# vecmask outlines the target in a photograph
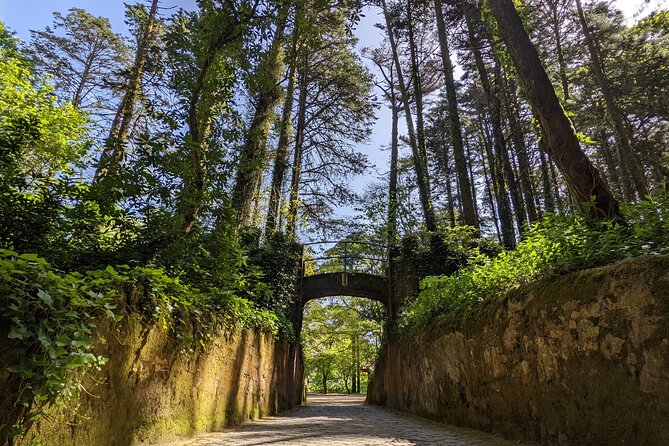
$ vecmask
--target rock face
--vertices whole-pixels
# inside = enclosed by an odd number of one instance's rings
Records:
[[[158,324],[147,327],[131,316],[114,327],[102,329],[107,343],[99,346],[96,352],[110,358],[104,369],[92,378],[88,390],[91,394],[82,396],[80,416],[73,420],[54,419],[40,421],[21,443],[32,445],[37,437],[43,445],[120,446],[157,443],[173,437],[220,429],[249,419],[273,414],[300,404],[302,400],[302,359],[300,350],[286,341],[250,331],[221,334],[210,343],[206,351],[188,355],[181,352],[182,347]]]
[[[437,324],[412,339],[391,339],[377,366],[368,395],[368,401],[458,425],[485,430],[513,438],[538,441],[544,444],[594,444],[669,445],[669,257],[654,256],[628,260],[614,265],[570,274],[551,281],[531,285],[512,292],[501,306],[459,332]]]

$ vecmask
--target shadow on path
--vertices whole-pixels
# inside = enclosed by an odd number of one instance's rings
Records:
[[[178,442],[169,443],[169,446],[220,446],[224,445],[241,446],[282,445],[328,445],[374,446],[379,445],[472,445],[489,446],[517,444],[481,432],[449,426],[379,407],[364,404],[364,396],[332,395],[309,395],[306,405],[276,417],[270,417],[223,432],[206,434]]]

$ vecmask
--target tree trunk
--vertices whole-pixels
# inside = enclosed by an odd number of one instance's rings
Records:
[[[151,6],[143,32],[138,38],[137,48],[127,87],[116,113],[93,179],[94,183],[103,177],[116,165],[122,161],[125,153],[125,148],[131,123],[134,116],[135,105],[141,93],[144,70],[148,55],[149,48],[155,32],[156,15],[158,6],[158,0],[152,0]]]
[[[73,96],[71,100],[73,107],[78,108],[81,104],[83,97],[83,92],[85,87],[89,80],[90,74],[91,69],[94,61],[97,50],[97,43],[90,52],[85,60],[83,70],[77,87]]]
[[[360,358],[360,341],[359,343],[356,336],[356,360],[355,364],[356,378],[356,384],[358,393],[361,393],[361,374],[360,367],[361,369]]]
[[[391,95],[392,121],[391,128],[391,156],[390,167],[389,190],[388,217],[388,242],[389,246],[394,246],[398,238],[397,221],[398,199],[397,194],[398,184],[398,133],[399,109],[394,92]]]
[[[468,5],[464,5],[464,12],[467,28],[470,49],[474,57],[475,63],[486,99],[491,123],[494,148],[494,153],[488,153],[491,174],[495,189],[503,242],[504,246],[508,248],[515,246],[515,232],[513,226],[511,210],[504,176],[508,182],[511,177],[507,168],[508,155],[503,155],[506,151],[505,140],[501,120],[501,106],[498,94],[493,89],[479,46],[479,41],[481,37],[476,35],[475,26],[480,25],[476,14],[471,14]],[[495,72],[499,73],[499,65],[495,64]]]
[[[628,128],[629,123],[624,123],[625,119],[621,111],[616,104],[611,90],[609,81],[606,75],[593,39],[587,24],[586,18],[580,0],[576,0],[577,11],[582,28],[585,41],[591,57],[591,64],[594,76],[602,92],[608,112],[616,137],[621,160],[630,173],[639,197],[643,199],[648,195],[648,191],[645,181],[643,170],[634,155],[631,144],[632,140],[632,136]]]
[[[302,158],[302,153],[304,137],[304,129],[306,117],[308,78],[308,55],[305,49],[301,63],[299,75],[299,84],[300,92],[298,102],[298,115],[295,140],[291,182],[288,214],[287,223],[287,232],[294,237],[296,237],[299,196],[299,192],[301,180]]]
[[[486,166],[487,161],[486,154],[491,152],[487,147],[489,145],[485,140],[485,136],[480,132],[480,139],[482,145],[486,146],[482,155],[483,159],[482,166],[484,177],[488,198],[490,205],[491,214],[495,228],[497,237],[499,243],[502,243],[502,240],[500,228],[496,210],[495,207],[495,200],[493,196],[493,187],[492,183],[488,174],[488,170]]]
[[[351,365],[352,393],[359,393],[359,389],[357,388],[356,381],[356,339],[353,334],[351,337]]]
[[[414,165],[416,172],[419,194],[427,231],[437,231],[436,218],[432,204],[431,194],[427,169],[426,161],[423,157],[416,138],[409,99],[400,62],[392,24],[387,8],[386,0],[382,0],[382,4],[383,8],[387,31],[393,56],[393,60],[395,67],[400,89],[401,97],[403,103],[410,145],[412,150]]]
[[[291,53],[291,59],[288,76],[288,82],[281,120],[279,126],[279,138],[274,163],[268,208],[268,212],[265,229],[266,238],[274,232],[278,230],[277,226],[280,209],[283,185],[286,171],[289,165],[288,158],[288,152],[289,136],[293,105],[295,92],[297,56],[299,36],[298,23],[298,15],[296,11],[295,27],[293,31],[293,35]]]
[[[451,178],[451,174],[449,153],[447,148],[445,145],[445,129],[440,124],[440,142],[443,148],[441,151],[442,159],[444,166],[444,171],[446,179],[447,206],[447,210],[449,219],[449,226],[453,229],[456,225],[455,210],[455,206]]]
[[[615,191],[619,194],[621,194],[621,182],[613,152],[609,144],[608,137],[605,131],[602,128],[598,138],[600,142],[598,147],[601,155],[604,160],[608,174],[609,181]]]
[[[527,147],[520,120],[520,109],[516,94],[516,87],[514,81],[509,79],[507,88],[508,116],[510,124],[512,138],[518,159],[519,167],[519,176],[525,201],[525,205],[530,223],[536,222],[538,218],[535,202],[534,189],[534,178],[532,169],[529,161]]]
[[[480,132],[486,153],[490,174],[491,180],[495,194],[495,200],[498,212],[496,222],[499,221],[499,226],[498,231],[501,235],[502,244],[509,249],[515,244],[515,233],[513,227],[511,208],[507,192],[502,175],[499,159],[493,151],[490,142],[490,138],[485,130],[482,119],[479,118]]]
[[[460,188],[460,198],[463,209],[463,223],[478,229],[479,225],[475,209],[475,196],[473,192],[471,179],[467,170],[467,165],[459,113],[452,61],[451,60],[447,34],[444,21],[441,0],[434,0],[438,33],[444,74],[448,111],[456,172]]]
[[[489,145],[487,147],[490,172],[495,189],[495,193],[503,245],[509,249],[515,247],[515,233],[513,225],[513,218],[510,199],[504,178],[503,154],[497,139],[494,143],[494,152]]]
[[[257,97],[255,113],[246,135],[237,172],[237,176],[232,193],[232,204],[237,215],[237,222],[239,226],[250,223],[252,205],[260,187],[266,161],[267,143],[275,109],[281,98],[280,78],[283,72],[282,45],[287,17],[287,7],[284,7],[279,16],[276,30],[271,45],[261,63],[256,74],[260,87]]]
[[[544,201],[544,208],[547,212],[552,214],[556,213],[556,204],[555,197],[553,193],[550,173],[547,160],[544,151],[540,151],[539,154],[540,155],[542,186]]]
[[[594,219],[603,220],[621,218],[618,203],[597,170],[583,152],[574,128],[561,106],[550,81],[541,63],[538,55],[524,27],[512,0],[488,0],[489,5],[499,25],[499,30],[508,48],[518,74],[524,86],[530,102],[537,110],[542,133],[547,141],[548,154],[557,164],[567,183],[576,203]]]
[[[495,61],[495,83],[494,92],[492,92],[493,116],[493,130],[497,154],[500,159],[500,163],[504,173],[504,178],[509,191],[519,233],[522,232],[526,221],[526,217],[524,205],[513,167],[511,163],[510,157],[502,124],[501,109],[501,93],[502,87],[501,68],[498,62]]]
[[[466,147],[466,151],[465,156],[466,154],[467,167],[470,179],[474,182],[475,177],[473,169],[474,159],[471,153],[471,148],[468,144]],[[476,189],[472,181],[471,187],[472,185],[472,194],[475,198],[473,202],[474,208],[474,212],[478,223],[480,220],[479,215],[479,211],[478,202],[476,199]]]

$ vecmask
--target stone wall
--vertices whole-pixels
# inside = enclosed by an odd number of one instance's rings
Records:
[[[181,352],[182,347],[159,325],[145,326],[136,318],[128,317],[114,327],[101,329],[107,342],[98,346],[96,352],[110,358],[103,370],[92,376],[87,390],[91,393],[82,397],[79,415],[76,419],[57,418],[41,421],[32,428],[21,444],[34,444],[38,437],[42,445],[117,446],[152,444],[179,436],[187,436],[198,432],[219,430],[246,420],[273,414],[300,404],[302,396],[302,359],[300,350],[286,341],[250,331],[230,333],[222,332],[204,351],[189,355]]]
[[[539,441],[545,444],[632,444],[669,445],[669,256],[632,259],[609,266],[571,274],[516,290],[486,317],[470,323],[464,330],[456,331],[436,322],[430,329],[411,339],[391,339],[377,366],[368,396],[369,401],[458,425],[481,429],[511,438]]]

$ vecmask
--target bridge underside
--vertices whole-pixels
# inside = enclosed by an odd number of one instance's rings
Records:
[[[366,298],[380,302],[387,306],[389,290],[387,278],[381,276],[363,273],[327,273],[304,277],[302,280],[301,293],[301,301],[303,305],[309,301],[314,299],[331,296],[344,296],[361,297]]]

